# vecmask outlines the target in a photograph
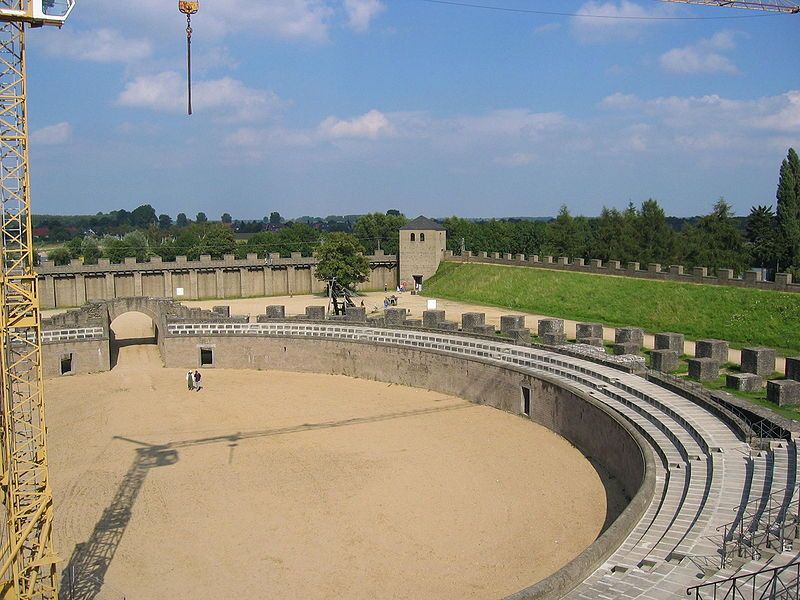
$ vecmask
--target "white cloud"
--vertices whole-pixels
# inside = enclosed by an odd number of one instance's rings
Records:
[[[327,139],[369,139],[373,140],[383,137],[395,135],[395,129],[385,114],[377,110],[372,110],[367,113],[349,120],[341,120],[334,117],[329,117],[320,124],[318,130],[321,137]]]
[[[494,163],[502,166],[511,167],[517,167],[526,166],[534,163],[539,159],[536,155],[529,153],[520,152],[505,156],[498,157],[494,159]]]
[[[153,49],[150,41],[142,38],[127,38],[117,30],[105,28],[83,31],[64,30],[58,35],[44,37],[43,40],[47,53],[52,56],[104,63],[120,62],[125,63],[130,63],[142,60],[151,56]]]
[[[534,30],[534,34],[542,34],[561,29],[561,24],[556,22],[552,22],[537,26]]]
[[[667,16],[672,13],[672,8],[666,5],[656,5],[645,7],[629,0],[611,1],[602,2],[597,0],[591,0],[580,7],[577,12],[581,14],[594,15],[594,17],[572,17],[571,22],[572,31],[579,40],[585,43],[596,43],[621,39],[628,40],[638,38],[643,29],[656,23],[658,18]]]
[[[31,134],[31,143],[34,145],[57,145],[65,143],[71,138],[72,132],[72,126],[67,122],[62,122],[57,124],[38,129]]]
[[[458,118],[454,121],[456,128],[467,134],[474,135],[509,136],[527,138],[532,138],[560,129],[566,125],[568,120],[562,113],[547,112],[543,113],[532,112],[526,109],[506,109],[492,111],[484,115]]]
[[[344,0],[344,7],[348,17],[349,25],[353,30],[361,32],[366,31],[375,17],[386,9],[385,5],[379,0]]]
[[[199,112],[206,110],[213,112],[216,117],[232,121],[244,121],[261,120],[271,115],[281,104],[280,99],[270,91],[248,88],[241,81],[227,77],[215,80],[208,80],[196,82],[193,87],[193,106]],[[173,71],[167,71],[160,74],[140,76],[127,83],[117,102],[121,106],[140,108],[169,112],[178,112],[186,109],[187,99],[186,81],[183,76]]]
[[[738,73],[738,69],[729,58],[723,55],[720,51],[731,50],[735,48],[735,36],[733,32],[719,32],[710,38],[701,40],[695,44],[673,49],[663,54],[660,58],[660,65],[667,71],[680,74],[715,73],[724,73],[733,74]]]

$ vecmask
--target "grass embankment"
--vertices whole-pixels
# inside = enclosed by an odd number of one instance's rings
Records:
[[[474,264],[443,263],[435,276],[426,282],[425,294],[440,298],[501,307],[573,320],[599,322],[609,326],[637,326],[651,332],[671,331],[683,333],[690,339],[714,338],[727,340],[734,346],[766,346],[788,355],[800,355],[800,294],[785,293],[732,287],[693,284],[565,272],[532,268]]]

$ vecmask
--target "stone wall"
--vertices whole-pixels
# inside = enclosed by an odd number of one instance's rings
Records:
[[[544,256],[532,256],[479,252],[469,252],[457,257],[449,250],[445,255],[444,260],[454,262],[467,262],[530,267],[574,272],[633,277],[648,279],[730,286],[786,292],[800,292],[800,284],[794,283],[790,273],[777,273],[775,282],[764,281],[760,271],[749,271],[744,273],[742,277],[734,277],[733,269],[717,269],[717,276],[709,275],[709,268],[697,267],[690,270],[682,266],[672,266],[666,267],[656,264],[643,266],[638,263],[623,265],[618,261],[602,261],[598,259],[590,259]]]
[[[435,274],[442,260],[446,246],[446,232],[433,230],[407,230],[401,229],[399,233],[400,255],[400,281],[405,281],[408,289],[413,289],[414,283],[414,275],[423,277],[423,282]],[[410,240],[413,233],[414,241]]]
[[[112,264],[106,259],[101,259],[98,265],[83,265],[78,259],[66,266],[57,266],[46,260],[38,269],[40,302],[43,309],[83,306],[86,302],[132,297],[152,297],[185,299],[262,297],[280,295],[317,293],[325,290],[325,284],[314,277],[318,260],[314,257],[303,257],[297,252],[290,258],[281,258],[278,254],[264,260],[250,254],[245,260],[227,256],[222,260],[213,260],[208,256],[202,256],[199,261],[187,261],[185,257],[179,257],[173,262],[163,262],[156,256],[146,263],[138,263],[130,257],[121,264]],[[370,256],[370,278],[358,289],[371,290],[396,287],[398,279],[397,258],[378,252]]]

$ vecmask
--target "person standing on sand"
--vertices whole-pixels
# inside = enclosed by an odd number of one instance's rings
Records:
[[[194,385],[195,389],[199,392],[202,388],[201,379],[201,375],[199,371],[195,370],[193,378],[194,378]]]
[[[191,370],[187,372],[187,384],[189,392],[194,390],[194,376]]]

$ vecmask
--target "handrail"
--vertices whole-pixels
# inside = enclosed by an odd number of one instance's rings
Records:
[[[795,494],[800,488],[800,483],[796,483],[791,486],[787,486],[780,490],[773,492],[768,497],[758,497],[739,505],[732,509],[734,512],[738,512],[743,509],[747,510],[752,504],[760,503],[766,503],[773,499],[776,496],[781,496],[785,497],[787,491],[791,488],[792,490],[792,494],[791,498],[795,498]],[[737,518],[730,522],[723,524],[716,528],[717,532],[736,523],[741,519]],[[789,505],[800,500],[800,495],[798,495],[798,500],[794,501],[790,500]]]
[[[800,598],[800,559],[796,561],[777,567],[762,570],[757,572],[733,576],[726,579],[714,582],[709,582],[690,587],[686,589],[686,595],[690,596],[694,591],[696,600],[700,600],[702,591],[707,588],[714,587],[714,593],[713,598],[717,599],[717,588],[728,584],[732,584],[732,590],[735,590],[732,598],[740,597],[744,598],[740,591],[736,589],[740,580],[744,580],[749,578],[753,579],[754,586],[756,577],[770,576],[769,589],[774,591],[776,581],[779,575],[793,567],[798,571],[794,581],[791,585],[795,590],[795,594],[794,598]],[[774,598],[773,594],[765,597],[763,594],[758,598]],[[752,597],[756,599],[754,587]],[[722,599],[728,598],[729,591]],[[737,590],[740,594],[737,596]]]

